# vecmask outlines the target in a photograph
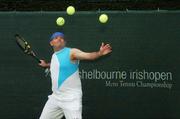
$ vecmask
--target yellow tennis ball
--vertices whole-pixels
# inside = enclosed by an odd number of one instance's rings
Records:
[[[67,7],[66,11],[68,15],[73,15],[75,12],[75,8],[72,6],[68,6],[70,7]]]
[[[63,26],[65,23],[65,19],[62,17],[58,17],[56,21],[57,25],[59,26]]]
[[[99,21],[102,23],[106,23],[108,20],[108,15],[106,14],[101,14],[99,17]]]

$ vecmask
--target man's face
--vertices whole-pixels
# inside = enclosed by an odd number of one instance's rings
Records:
[[[58,36],[54,38],[50,43],[50,45],[57,48],[65,46],[65,43],[64,38],[60,37],[62,36]]]

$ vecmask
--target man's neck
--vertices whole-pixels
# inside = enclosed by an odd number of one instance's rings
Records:
[[[64,48],[64,46],[62,47],[56,47],[52,48],[54,49],[54,53],[55,52],[59,51]]]

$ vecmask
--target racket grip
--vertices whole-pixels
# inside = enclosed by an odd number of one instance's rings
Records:
[[[50,70],[51,69],[47,68],[45,70],[45,74],[46,78],[48,76],[50,76]]]

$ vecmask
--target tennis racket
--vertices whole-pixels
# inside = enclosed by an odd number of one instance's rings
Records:
[[[32,49],[30,45],[23,37],[18,34],[15,34],[16,42],[17,44],[24,53],[31,56],[39,63],[41,63],[40,59],[37,57],[35,53]],[[49,68],[46,68],[45,71],[45,76],[47,76],[51,73],[50,72]]]

